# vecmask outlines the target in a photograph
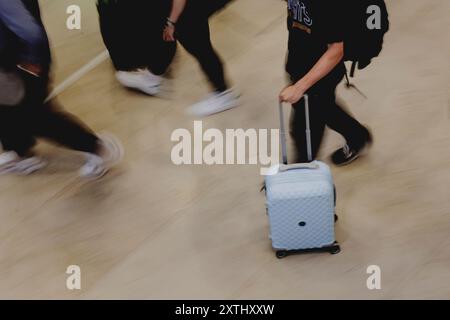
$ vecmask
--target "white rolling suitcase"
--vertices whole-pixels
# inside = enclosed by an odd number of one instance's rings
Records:
[[[283,163],[273,169],[273,174],[266,177],[265,184],[272,243],[273,248],[277,250],[276,255],[280,259],[292,254],[311,252],[327,252],[335,254],[340,252],[340,247],[335,240],[334,225],[337,219],[335,212],[336,195],[332,177],[329,167],[324,162],[314,161],[309,163],[288,165],[287,157],[286,136],[283,107],[281,102],[279,108],[280,116],[281,140]],[[306,128],[308,159],[312,161],[310,122],[309,117],[309,98],[305,95]]]

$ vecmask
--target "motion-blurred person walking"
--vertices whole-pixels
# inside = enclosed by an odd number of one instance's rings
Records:
[[[189,110],[192,115],[199,116],[206,116],[225,111],[238,106],[239,101],[239,97],[230,87],[226,80],[223,63],[212,45],[210,35],[209,18],[216,12],[228,4],[232,0],[211,0],[207,1],[197,0],[172,0],[172,10],[166,21],[166,25],[163,35],[165,41],[172,42],[178,40],[181,44],[198,62],[208,79],[213,91],[209,96],[202,101],[192,106]],[[171,50],[176,50],[173,46]]]
[[[149,95],[157,95],[161,93],[163,76],[172,61],[175,50],[175,43],[166,43],[161,36],[166,17],[170,11],[170,0],[98,0],[97,5],[102,36],[116,70],[116,78],[123,86],[140,91]]]
[[[206,1],[196,0],[133,0],[98,0],[97,6],[99,13],[102,36],[107,47],[116,70],[116,77],[120,83],[126,87],[139,90],[150,95],[157,95],[161,93],[164,76],[173,60],[176,53],[176,39],[180,42],[189,53],[195,57],[210,82],[213,92],[204,100],[190,108],[191,113],[200,116],[204,116],[224,111],[238,105],[238,97],[231,89],[225,78],[223,63],[214,49],[210,38],[209,17],[222,8],[232,0],[210,0]]]
[[[9,173],[29,174],[44,167],[46,162],[33,153],[37,137],[45,138],[74,150],[83,152],[87,154],[87,160],[85,164],[80,170],[80,175],[89,178],[97,178],[103,176],[113,164],[117,163],[123,155],[121,144],[111,136],[99,137],[71,115],[56,108],[53,102],[45,102],[48,91],[49,75],[51,60],[48,38],[41,20],[38,0],[0,0],[0,85],[2,89],[0,96],[0,140],[4,151],[0,155],[0,174]]]
[[[293,104],[293,112],[291,133],[297,148],[297,162],[308,162],[305,131],[306,125],[303,94],[308,93],[311,106],[310,112],[312,139],[312,149],[313,159],[317,156],[326,126],[339,133],[346,139],[346,144],[332,155],[332,162],[337,165],[345,165],[358,158],[366,147],[372,143],[371,133],[337,104],[335,93],[337,85],[341,82],[346,72],[344,62],[344,43],[345,33],[344,22],[345,16],[343,1],[301,0],[288,0],[288,24],[289,32],[288,55],[286,69],[292,81],[291,85],[281,91],[279,100]]]

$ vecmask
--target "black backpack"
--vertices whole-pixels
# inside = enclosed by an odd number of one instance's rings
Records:
[[[382,49],[385,35],[389,29],[389,20],[388,11],[384,0],[346,0],[345,3],[347,15],[346,28],[346,37],[344,41],[345,45],[345,52],[344,61],[352,61],[352,66],[350,76],[353,77],[357,66],[360,71],[367,67],[372,61],[372,59],[378,57]]]

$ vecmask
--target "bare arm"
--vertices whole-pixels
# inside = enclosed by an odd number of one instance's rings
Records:
[[[166,41],[175,41],[175,34],[176,22],[177,24],[179,18],[183,12],[185,8],[187,0],[173,0],[171,13],[170,14],[168,18],[167,25],[164,30],[163,35],[163,39]]]
[[[169,20],[175,23],[176,23],[183,12],[186,5],[187,0],[173,0],[173,3],[171,12],[169,16]]]
[[[280,101],[287,102],[294,104],[298,102],[309,89],[326,76],[342,61],[344,54],[344,45],[343,41],[338,43],[329,44],[328,49],[310,71],[301,79],[296,83],[284,89],[280,94]]]

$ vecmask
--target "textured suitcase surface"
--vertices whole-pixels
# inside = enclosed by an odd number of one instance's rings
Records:
[[[281,250],[293,250],[314,249],[326,247],[333,245],[335,241],[334,226],[334,208],[335,200],[333,180],[329,167],[322,162],[316,161],[312,163],[317,165],[318,169],[295,169],[277,173],[266,177],[267,205],[270,223],[272,244],[274,249]]]

